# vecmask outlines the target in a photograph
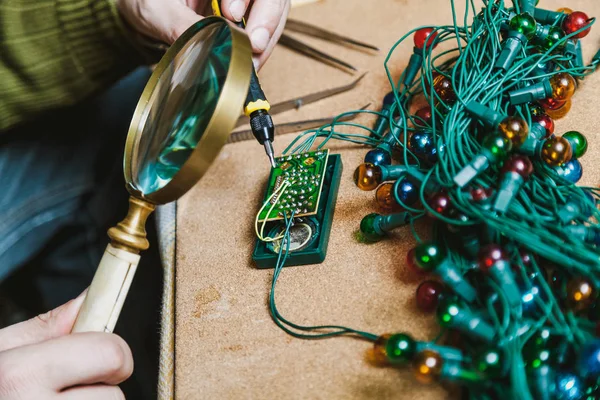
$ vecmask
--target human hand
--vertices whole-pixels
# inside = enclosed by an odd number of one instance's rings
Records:
[[[80,399],[84,400],[105,400],[124,399],[124,395],[117,385],[129,377],[133,370],[133,361],[130,349],[122,339],[114,334],[102,333],[87,333],[69,334],[85,297],[83,294],[77,298],[48,313],[16,325],[0,330],[0,399],[7,400],[39,399],[62,400]]]
[[[162,41],[170,45],[188,28],[206,15],[212,15],[210,0],[117,0],[117,7],[124,18],[134,29],[154,39]],[[254,61],[255,65],[258,69],[270,55],[284,28],[290,5],[290,0],[254,0],[249,12],[249,16],[246,22],[246,30],[251,41],[253,50],[255,54]],[[221,0],[223,16],[233,21],[240,21],[248,12],[250,0]]]

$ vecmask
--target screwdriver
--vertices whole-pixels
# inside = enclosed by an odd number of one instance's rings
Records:
[[[272,143],[274,139],[275,128],[271,117],[269,113],[270,105],[262,89],[253,65],[248,94],[245,102],[244,111],[245,115],[250,118],[250,125],[253,135],[260,144],[263,145],[272,167],[276,168]],[[222,16],[220,0],[212,0],[213,13],[218,16]],[[243,18],[242,21],[234,23],[241,28],[245,30],[245,22]]]

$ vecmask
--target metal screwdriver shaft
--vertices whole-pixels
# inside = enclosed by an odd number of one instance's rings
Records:
[[[272,143],[274,139],[275,128],[271,117],[269,113],[270,105],[262,89],[254,67],[252,69],[249,89],[244,108],[244,112],[250,119],[250,125],[254,136],[259,143],[263,145],[272,167],[275,168],[274,153]],[[218,16],[222,16],[221,7],[221,2],[218,0],[212,0],[212,6],[214,14]],[[245,23],[242,18],[242,21],[234,23],[241,28],[245,30]]]

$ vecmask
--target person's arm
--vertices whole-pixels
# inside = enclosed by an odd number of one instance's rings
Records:
[[[4,400],[30,399],[67,400],[124,399],[123,394],[117,385],[129,377],[133,370],[133,360],[130,349],[124,341],[114,334],[102,333],[85,333],[69,335],[84,297],[83,294],[76,299],[48,313],[27,321],[0,330],[0,398]]]
[[[0,3],[0,27],[2,31],[0,38],[0,133],[46,111],[74,104],[119,79],[144,61],[142,53],[136,50],[119,15],[114,0],[10,0]]]
[[[209,0],[7,0],[0,4],[0,113],[0,133],[39,115],[57,108],[75,104],[97,91],[105,88],[139,65],[159,60],[155,54],[149,53],[139,38],[143,35],[151,40],[170,44],[190,26],[202,18],[201,14],[211,9]],[[290,5],[290,0],[256,0],[248,11],[250,0],[223,0],[224,16],[236,20],[249,13],[247,28],[255,53],[255,62],[258,67],[266,60],[282,32]]]

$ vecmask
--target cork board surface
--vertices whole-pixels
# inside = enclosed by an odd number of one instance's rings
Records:
[[[276,327],[270,318],[266,302],[273,271],[255,269],[251,259],[254,242],[253,221],[263,195],[269,169],[262,149],[254,142],[243,142],[226,146],[209,172],[197,186],[178,202],[176,274],[176,397],[182,399],[264,399],[287,398],[334,399],[443,399],[452,397],[443,387],[417,385],[409,370],[377,368],[364,361],[371,344],[350,338],[309,341],[292,338]],[[283,316],[299,324],[339,324],[376,333],[406,331],[419,340],[433,339],[437,331],[435,322],[415,309],[414,296],[417,283],[405,270],[405,254],[415,245],[408,229],[398,230],[391,239],[374,245],[363,245],[355,241],[354,234],[362,217],[376,210],[373,192],[361,192],[352,183],[352,174],[367,150],[356,146],[340,143],[330,146],[332,152],[342,154],[344,168],[327,258],[323,264],[286,268],[281,275],[277,290],[277,303]],[[383,0],[375,2],[360,0],[328,0],[292,10],[291,16],[379,46],[382,52],[372,55],[301,37],[369,73],[356,90],[274,117],[276,123],[331,116],[360,107],[369,102],[376,108],[389,87],[382,67],[387,50],[408,30],[420,25],[450,23],[452,15],[447,0]],[[272,103],[350,82],[354,77],[279,47],[260,74],[262,84]],[[600,184],[600,73],[587,79],[574,98],[571,115],[557,123],[557,134],[573,129],[582,131],[590,140],[590,148],[582,161],[585,171],[583,184]],[[410,56],[411,45],[407,42],[392,61],[392,72],[397,78]],[[587,61],[600,46],[600,29],[598,25],[583,42]],[[600,15],[600,4],[595,0],[580,0],[576,7],[592,15]],[[290,134],[276,138],[275,149],[278,154],[296,135]],[[552,10],[567,5],[564,0],[542,0],[540,5]]]

